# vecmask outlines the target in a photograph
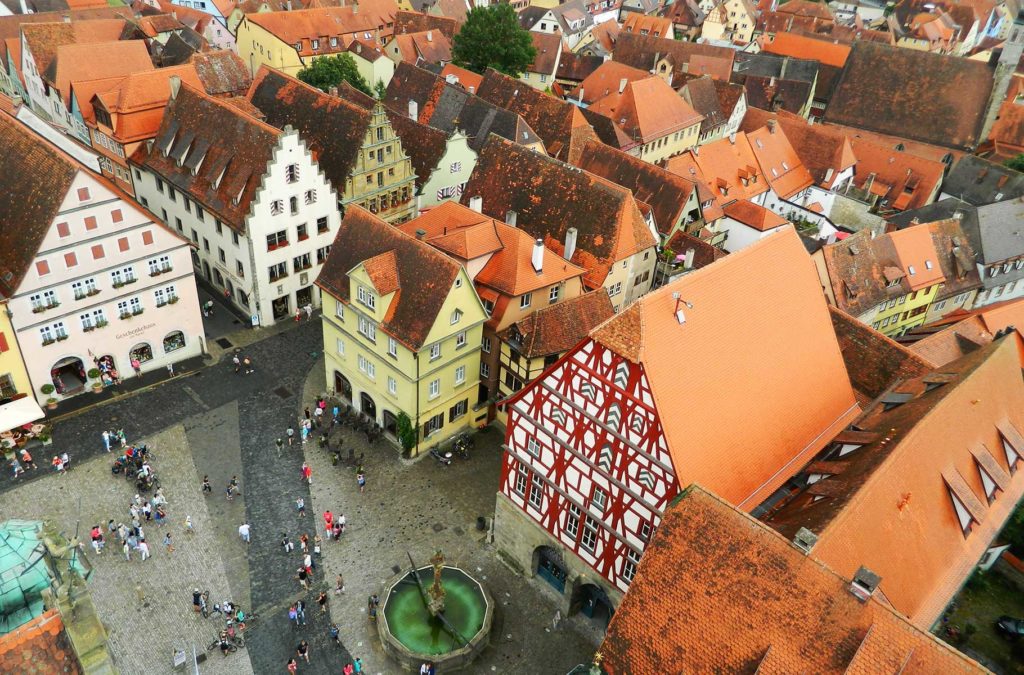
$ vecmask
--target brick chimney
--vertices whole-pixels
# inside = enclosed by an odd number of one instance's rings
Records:
[[[539,238],[535,240],[532,252],[531,261],[533,268],[539,275],[543,270],[544,247],[543,240]]]

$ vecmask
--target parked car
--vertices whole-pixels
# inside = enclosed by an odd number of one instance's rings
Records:
[[[1016,639],[1024,635],[1024,619],[1019,619],[1005,615],[1000,617],[996,623],[996,628],[999,633],[1009,638]]]

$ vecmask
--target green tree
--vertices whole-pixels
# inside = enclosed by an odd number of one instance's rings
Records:
[[[396,421],[398,439],[404,451],[407,453],[416,445],[416,430],[412,425],[411,418],[404,412],[400,412]]]
[[[378,79],[374,87],[374,92],[377,99],[382,101],[385,98],[387,89],[382,80]]]
[[[465,22],[453,39],[453,59],[456,64],[481,74],[489,67],[513,77],[518,77],[534,60],[536,53],[530,34],[519,26],[517,16],[511,5],[506,2],[470,9]]]
[[[298,79],[327,93],[331,87],[337,87],[344,81],[368,95],[372,95],[371,88],[359,72],[351,55],[346,53],[327,57],[320,57],[314,60],[310,66],[299,71],[297,75]]]
[[[1007,167],[1017,171],[1024,172],[1024,153],[1015,156],[1006,161],[1004,164]]]

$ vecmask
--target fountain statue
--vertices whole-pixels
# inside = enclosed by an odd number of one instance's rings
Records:
[[[441,574],[444,566],[445,558],[439,549],[429,561],[433,567],[434,578],[432,586],[427,590],[428,598],[428,609],[433,617],[443,613],[445,608],[445,598],[446,592],[441,582]]]

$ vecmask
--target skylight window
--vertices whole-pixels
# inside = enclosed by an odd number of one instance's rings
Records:
[[[916,271],[914,266],[910,266],[908,267],[909,273],[912,276],[916,274]]]
[[[925,261],[925,266],[927,270],[929,270],[933,269],[933,265],[932,261],[928,260]]]

